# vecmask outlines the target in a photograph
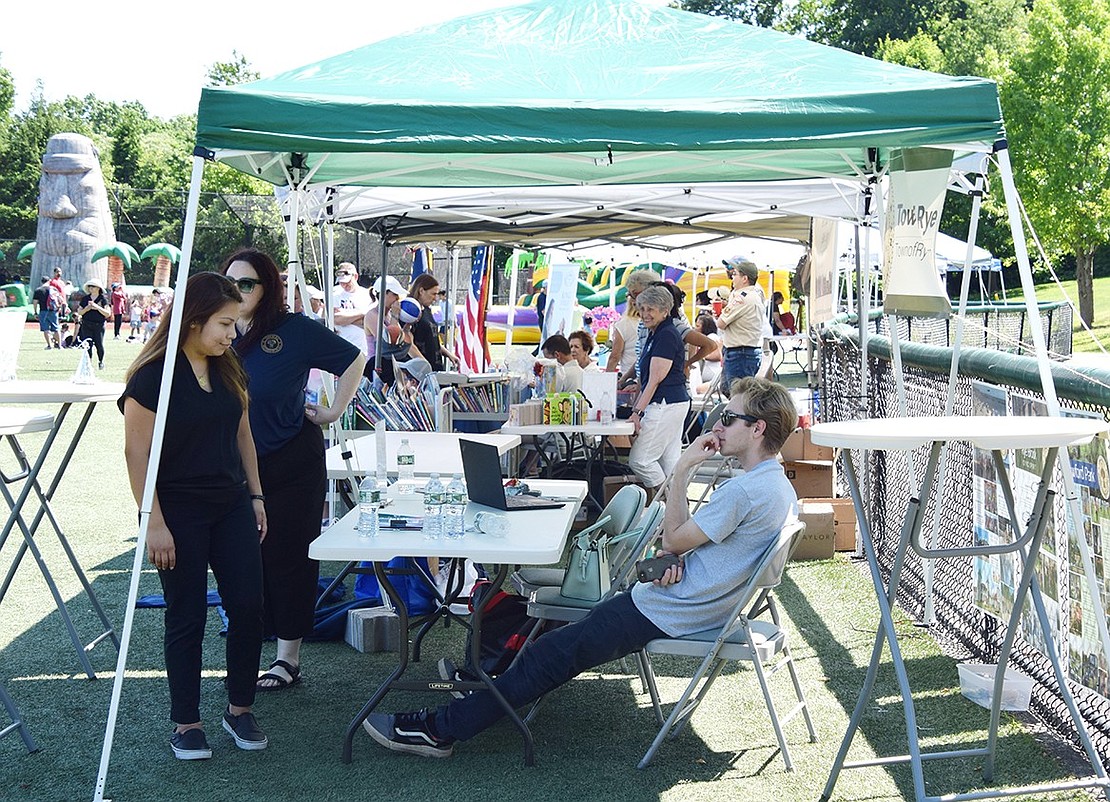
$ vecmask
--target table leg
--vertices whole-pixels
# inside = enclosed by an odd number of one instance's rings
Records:
[[[470,640],[470,658],[471,668],[503,710],[510,721],[520,732],[524,745],[524,762],[526,766],[534,766],[534,747],[533,738],[527,725],[494,685],[493,681],[481,667],[481,645],[480,641],[481,623],[487,601],[493,597],[503,584],[508,572],[508,564],[500,564],[494,579],[478,603],[474,604],[474,611],[471,623],[473,634]]]
[[[96,678],[85,653],[106,638],[110,638],[118,652],[120,643],[117,635],[49,504],[52,499],[73,456],[95,408],[96,403],[89,403],[47,489],[43,491],[38,481],[42,465],[63,425],[72,403],[62,405],[35,465],[26,475],[26,483],[17,502],[13,502],[5,487],[4,495],[18,520],[24,537],[0,588],[0,602],[5,597],[16,571],[29,547],[33,546],[33,539],[44,516],[48,518],[63,549],[96,614],[104,628],[101,633],[86,645],[82,645],[63,602],[59,602],[55,584],[40,554],[35,558],[56,600],[59,611],[77,649],[79,658],[90,679]],[[35,492],[39,502],[39,508],[29,527],[22,520],[22,508],[31,489]],[[29,465],[24,451],[16,438],[11,436],[9,442],[21,465]],[[10,526],[6,526],[0,537],[0,548],[10,532]]]
[[[850,455],[845,455],[845,478],[855,505],[865,553],[875,589],[880,612],[880,621],[868,669],[859,697],[821,797],[822,802],[830,800],[841,769],[871,764],[867,762],[845,764],[847,754],[871,697],[881,658],[884,639],[891,651],[892,665],[903,701],[904,714],[906,721],[909,758],[916,799],[921,801],[925,794],[920,748],[917,736],[916,713],[893,622],[892,605],[896,600],[900,576],[909,544],[922,524],[922,506],[920,499],[929,497],[942,444],[936,442],[932,447],[919,497],[911,497],[903,521],[902,531],[888,583],[884,586],[854,465]]]
[[[408,637],[408,612],[404,602],[389,580],[385,570],[385,563],[374,562],[374,572],[380,587],[388,596],[398,617],[398,665],[386,680],[377,689],[349,725],[345,734],[342,752],[342,761],[349,764],[352,760],[353,742],[354,736],[368,716],[374,710],[390,689],[393,683],[405,673],[409,660]]]
[[[14,731],[18,731],[28,752],[34,753],[38,751],[39,747],[32,737],[18,708],[3,686],[0,684],[0,700],[13,722],[0,730],[0,739]]]

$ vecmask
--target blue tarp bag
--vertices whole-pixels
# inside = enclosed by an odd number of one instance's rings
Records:
[[[438,603],[426,558],[397,557],[386,564],[388,569],[406,569],[410,571],[420,570],[424,577],[418,576],[414,573],[400,574],[391,574],[390,581],[405,605],[409,615],[422,615],[430,613],[437,607]],[[377,600],[382,605],[382,593],[376,576],[371,573],[357,575],[354,592],[356,598]],[[372,568],[372,563],[362,562],[361,567]]]

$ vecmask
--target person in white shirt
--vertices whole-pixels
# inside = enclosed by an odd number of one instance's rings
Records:
[[[348,262],[343,262],[336,269],[336,281],[337,285],[333,294],[334,329],[344,339],[359,347],[365,358],[367,351],[367,345],[363,324],[364,316],[370,307],[371,299],[369,291],[357,284],[357,270],[354,265]]]
[[[573,359],[583,371],[600,371],[600,366],[591,358],[595,343],[591,334],[584,330],[571,332],[568,338],[571,355]]]
[[[571,347],[566,337],[556,333],[543,342],[541,349],[545,358],[555,360],[559,366],[556,373],[556,392],[565,392],[572,393],[581,390],[583,370],[571,355]]]

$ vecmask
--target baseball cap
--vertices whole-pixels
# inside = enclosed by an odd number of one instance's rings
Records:
[[[404,288],[400,283],[398,279],[390,275],[386,275],[383,277],[379,277],[374,283],[372,289],[380,295],[382,289],[383,279],[386,292],[392,292],[400,297],[405,297],[406,293]]]
[[[725,266],[742,274],[748,277],[752,283],[757,282],[759,270],[756,264],[746,257],[742,255],[736,255],[721,261]]]
[[[341,266],[336,270],[335,275],[337,279],[338,279],[344,276],[357,276],[355,270],[349,267]]]
[[[404,362],[397,363],[397,367],[404,370],[407,373],[416,381],[421,381],[433,372],[430,363],[426,360],[422,358],[414,358]]]

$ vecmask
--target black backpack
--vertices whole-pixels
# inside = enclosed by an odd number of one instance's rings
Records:
[[[485,673],[492,678],[504,672],[512,663],[523,647],[538,620],[529,616],[527,612],[527,598],[500,590],[494,591],[490,581],[478,581],[474,586],[469,607],[473,610],[474,601],[491,592],[495,593],[483,612],[480,648],[480,664]],[[465,679],[475,678],[470,661],[471,645],[468,637],[467,650],[467,664],[461,673]],[[546,624],[537,635],[546,630]]]

